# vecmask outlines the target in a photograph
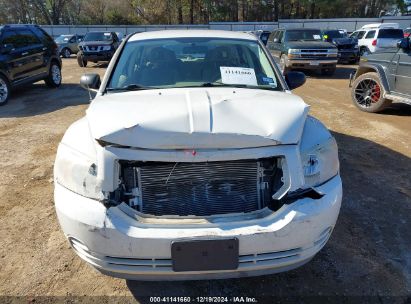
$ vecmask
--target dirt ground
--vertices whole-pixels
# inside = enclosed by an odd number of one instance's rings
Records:
[[[132,282],[101,275],[77,257],[64,237],[57,222],[53,202],[52,168],[57,146],[68,126],[84,115],[88,104],[88,93],[77,85],[83,70],[77,66],[75,58],[63,60],[63,86],[58,89],[47,89],[43,82],[19,89],[8,104],[0,109],[0,297],[0,302],[14,302],[16,298],[4,296],[21,296],[24,301],[39,302],[59,299],[67,302],[67,298],[42,298],[42,296],[102,296],[95,302],[122,301],[150,302],[148,296],[243,296],[254,297],[275,296],[290,300],[297,296],[324,296],[334,299],[342,295],[372,303],[410,303],[411,285],[411,106],[396,104],[381,114],[369,114],[358,111],[351,103],[347,76],[354,70],[355,66],[340,66],[332,79],[311,75],[303,87],[295,90],[311,107],[311,114],[323,121],[336,137],[340,150],[341,172],[344,185],[344,198],[339,219],[331,239],[322,251],[308,264],[291,272],[268,276],[230,280],[175,282]],[[94,65],[84,70],[104,74],[105,67]]]

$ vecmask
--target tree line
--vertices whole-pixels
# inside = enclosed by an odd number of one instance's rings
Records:
[[[115,24],[119,25],[138,24],[206,24],[210,22],[233,21],[231,22],[248,21],[262,22],[267,21],[276,21],[280,19],[301,19],[358,17],[378,17],[396,7],[400,10],[405,11],[404,0],[0,0],[0,24],[12,23],[61,24]]]

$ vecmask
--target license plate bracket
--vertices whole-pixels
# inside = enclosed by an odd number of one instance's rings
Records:
[[[171,245],[171,253],[173,270],[176,272],[189,271],[199,271],[222,270],[233,270],[238,268],[239,260],[239,242],[237,238],[231,239],[209,240],[174,241]]]

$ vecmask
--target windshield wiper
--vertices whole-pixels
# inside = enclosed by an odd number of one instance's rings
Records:
[[[146,87],[136,84],[131,84],[123,87],[113,88],[106,88],[107,93],[109,91],[134,91],[143,90],[154,89],[158,89],[155,87]]]
[[[199,86],[206,87],[224,87],[243,88],[261,89],[264,90],[275,90],[279,88],[277,87],[265,87],[257,85],[253,85],[237,84],[227,84],[219,82],[209,83],[211,82],[206,82]]]
[[[250,86],[243,84],[227,84],[219,82],[215,82],[211,83],[212,82],[207,82],[202,84],[199,86],[206,87],[238,87],[245,88]]]

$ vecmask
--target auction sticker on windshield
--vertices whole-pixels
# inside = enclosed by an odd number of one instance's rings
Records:
[[[258,86],[257,81],[254,69],[250,68],[234,67],[225,67],[221,66],[220,69],[221,75],[221,79],[224,84],[236,84],[249,85]]]

